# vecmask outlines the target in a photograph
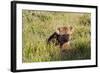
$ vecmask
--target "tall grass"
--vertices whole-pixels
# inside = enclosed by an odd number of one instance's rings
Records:
[[[22,21],[23,25],[22,32],[23,35],[22,36],[23,45],[22,50],[22,61],[28,63],[35,62],[39,62],[56,61],[71,60],[75,60],[90,59],[91,57],[91,45],[90,47],[91,41],[91,33],[90,29],[91,25],[91,20],[90,22],[91,15],[88,13],[70,13],[60,12],[42,11],[37,11],[27,10],[23,10],[22,13]],[[57,27],[64,26],[69,26],[67,25],[73,26],[74,30],[74,32],[72,36],[71,43],[71,49],[64,52],[61,51],[61,48],[58,47],[53,44],[49,45],[48,46],[46,42],[48,38],[48,37],[54,32]]]

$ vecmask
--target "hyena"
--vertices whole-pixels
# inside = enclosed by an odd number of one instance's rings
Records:
[[[62,49],[60,50],[70,49],[70,42],[73,31],[73,27],[69,26],[67,27],[63,26],[65,27],[60,27],[56,29],[56,30],[48,39],[48,43],[54,43],[56,45],[60,45],[58,46]]]

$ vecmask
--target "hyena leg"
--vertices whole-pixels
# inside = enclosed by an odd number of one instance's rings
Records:
[[[66,50],[70,50],[71,49],[70,42],[68,42],[64,43],[61,47],[62,52],[63,51]]]

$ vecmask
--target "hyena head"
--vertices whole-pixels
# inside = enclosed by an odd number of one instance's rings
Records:
[[[73,32],[73,27],[72,26],[64,27],[66,26],[57,28],[56,33],[58,33],[60,35],[65,35],[66,34],[71,35]]]

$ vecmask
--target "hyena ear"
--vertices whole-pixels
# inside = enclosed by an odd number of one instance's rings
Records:
[[[72,33],[70,33],[71,35],[74,31],[74,29],[71,25],[70,27],[70,32]]]
[[[70,27],[70,31],[72,31],[73,33],[74,29],[71,25]]]
[[[56,31],[57,34],[60,34],[60,28],[57,28]]]
[[[70,28],[71,32],[73,29],[73,27],[71,25]]]

